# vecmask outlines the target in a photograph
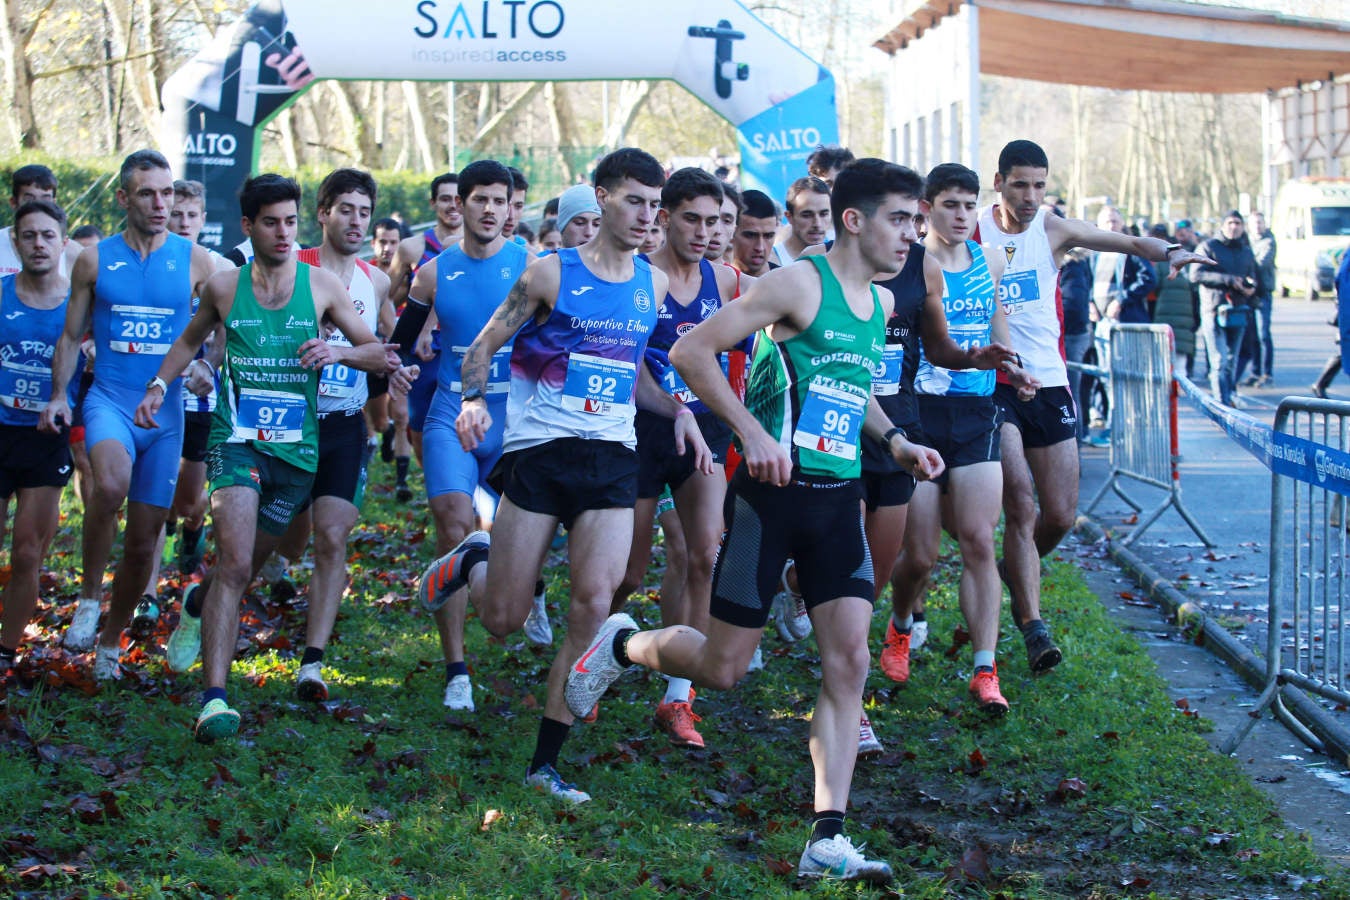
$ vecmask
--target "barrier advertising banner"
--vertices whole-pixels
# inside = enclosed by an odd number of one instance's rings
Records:
[[[257,164],[259,132],[265,123],[315,80],[526,81],[668,79],[676,81],[738,128],[742,186],[761,189],[781,202],[791,181],[805,173],[804,159],[815,146],[839,141],[833,76],[733,0],[696,0],[671,6],[606,0],[394,0],[378,6],[328,0],[263,0],[165,82],[165,148],[177,176],[201,180],[207,187],[207,223],[202,242],[223,249],[240,239],[236,192]]]

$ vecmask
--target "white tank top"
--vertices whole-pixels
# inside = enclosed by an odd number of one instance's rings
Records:
[[[1057,289],[1058,271],[1045,227],[1046,210],[1039,210],[1027,229],[1019,234],[1007,234],[998,227],[994,214],[995,205],[981,211],[978,222],[979,241],[1002,250],[1000,257],[1005,265],[998,292],[1006,316],[1013,349],[1020,354],[1025,369],[1046,387],[1067,386],[1068,378],[1061,347],[1062,321]]]
[[[343,365],[331,364],[324,367],[321,374],[318,393],[318,413],[323,414],[360,409],[365,406],[369,395],[366,372]],[[368,266],[364,261],[357,260],[348,292],[358,313],[372,333],[377,331],[379,311],[375,290]],[[324,338],[331,344],[346,347],[352,346],[343,333],[335,328]],[[300,251],[298,257],[300,261],[319,266],[318,248]]]

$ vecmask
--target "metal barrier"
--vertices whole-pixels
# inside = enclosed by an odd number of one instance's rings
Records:
[[[1178,463],[1177,390],[1172,371],[1173,341],[1171,326],[1123,324],[1112,329],[1109,376],[1112,420],[1109,477],[1084,510],[1089,514],[1111,489],[1141,517],[1123,544],[1134,544],[1168,507],[1174,507],[1189,527],[1207,547],[1215,546],[1182,503]],[[1167,494],[1161,504],[1145,513],[1142,505],[1124,492],[1120,481],[1127,478],[1164,490]]]
[[[1220,423],[1272,469],[1265,685],[1252,716],[1224,743],[1224,752],[1233,753],[1249,732],[1261,711],[1268,707],[1292,731],[1311,746],[1322,750],[1323,745],[1284,703],[1289,684],[1339,705],[1350,705],[1347,644],[1350,640],[1350,625],[1347,621],[1347,528],[1350,524],[1345,498],[1350,489],[1350,403],[1306,398],[1286,398],[1278,409],[1274,428],[1237,434],[1230,413]],[[1317,722],[1309,723],[1321,734],[1340,729]],[[1219,421],[1213,410],[1204,410]]]

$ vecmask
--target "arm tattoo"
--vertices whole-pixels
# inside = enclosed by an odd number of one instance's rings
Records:
[[[533,311],[528,294],[528,286],[522,276],[512,288],[507,297],[493,314],[493,321],[507,329],[508,333],[514,333],[532,315]]]

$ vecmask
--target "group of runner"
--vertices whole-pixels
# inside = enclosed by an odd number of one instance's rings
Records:
[[[698,168],[667,173],[649,153],[615,150],[559,201],[560,249],[534,258],[513,235],[529,187],[521,173],[488,159],[431,182],[435,226],[396,245],[377,229],[377,265],[359,259],[378,199],[374,179],[352,168],[331,172],[314,203],[323,244],[299,251],[300,189],[290,178],[261,174],[242,187],[240,268],[195,244],[188,221],[201,187],[175,181],[162,155],[140,150],[123,162],[117,195],[127,227],[87,249],[69,252],[51,173],[15,173],[12,238],[18,272],[0,282],[0,494],[16,497],[11,578],[4,589],[0,668],[10,667],[38,596],[38,578],[80,437],[89,457],[82,593],[64,643],[93,653],[96,679],[118,676],[122,631],[134,616],[155,621],[153,572],[171,510],[197,558],[206,475],[216,564],[188,589],[164,656],[175,672],[202,658],[205,689],[194,732],[204,742],[236,734],[241,719],[226,695],[243,593],[274,550],[316,541],[305,645],[296,680],[301,699],[327,699],[322,658],[347,581],[345,548],[364,493],[371,382],[388,378],[388,411],[371,416],[376,430],[392,434],[403,490],[409,449],[421,456],[439,556],[424,572],[416,596],[434,615],[446,663],[445,706],[471,712],[474,700],[463,648],[468,603],[494,636],[522,629],[539,646],[554,643],[541,573],[560,524],[566,530],[570,595],[526,783],[569,803],[591,798],[557,771],[560,751],[576,718],[592,719],[611,682],[637,664],[668,676],[654,720],[678,745],[703,746],[693,688],[731,689],[754,663],[766,623],[791,640],[815,631],[823,674],[811,726],[816,811],[798,870],[803,876],[887,880],[891,867],[865,855],[842,832],[855,759],[881,747],[861,707],[872,609],[889,579],[894,598],[880,665],[890,679],[906,682],[942,528],[957,538],[963,561],[959,598],[974,653],[970,693],[983,711],[1005,714],[995,658],[1003,580],[1034,672],[1049,671],[1063,658],[1040,614],[1040,563],[1070,528],[1077,495],[1076,409],[1064,367],[1056,278],[1062,255],[1077,245],[1169,261],[1174,272],[1201,257],[1157,239],[1128,237],[1052,216],[1042,207],[1049,164],[1038,145],[1015,140],[1000,155],[993,206],[978,212],[979,175],[953,163],[922,176],[901,166],[824,147],[786,197],[789,238],[774,252],[774,201],[757,191],[739,192]],[[661,595],[662,629],[643,633],[622,609],[646,568],[655,516],[667,532],[668,565]],[[123,551],[104,616],[101,584],[125,502]],[[82,354],[91,377],[77,405],[74,376]],[[993,544],[1000,512],[1006,517],[1002,559]]]

